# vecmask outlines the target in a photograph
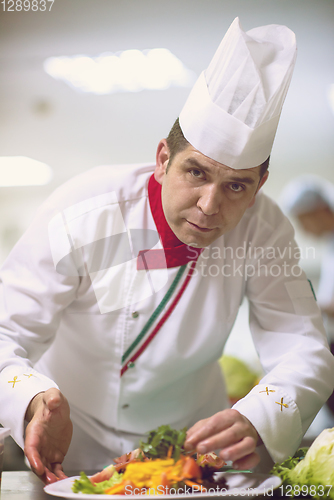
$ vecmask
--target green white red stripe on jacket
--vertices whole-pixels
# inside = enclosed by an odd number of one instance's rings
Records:
[[[163,325],[175,308],[182,296],[193,274],[197,260],[191,262],[185,278],[182,284],[174,298],[170,304],[166,312],[162,315],[162,312],[168,303],[172,298],[186,270],[187,265],[181,266],[171,285],[165,295],[144,326],[139,334],[126,351],[122,357],[122,365],[120,374],[121,376],[126,372],[128,368],[131,368],[137,359],[157,334]]]

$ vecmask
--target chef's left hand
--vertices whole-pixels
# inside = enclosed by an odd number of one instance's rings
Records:
[[[215,450],[220,450],[219,455],[224,461],[233,461],[233,467],[237,469],[249,469],[255,467],[261,459],[255,449],[260,440],[258,433],[250,421],[236,410],[232,409],[227,409],[215,414],[209,418],[198,421],[195,425],[188,430],[186,440],[184,446],[187,451],[195,450],[200,454],[212,452]]]

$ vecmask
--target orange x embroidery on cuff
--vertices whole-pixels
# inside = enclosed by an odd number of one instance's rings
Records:
[[[280,404],[279,402],[274,402],[277,404],[281,406],[280,412],[281,411],[283,411],[283,407],[288,408],[288,404],[283,403],[283,398],[282,396]]]
[[[14,376],[12,381],[8,381],[8,383],[12,383],[14,385],[11,387],[15,388],[14,387],[16,383],[21,381],[22,380],[17,380],[18,378],[18,376]]]
[[[258,391],[261,393],[266,393],[268,396],[270,392],[277,392],[273,390],[269,390],[267,386],[266,389],[263,391]]]

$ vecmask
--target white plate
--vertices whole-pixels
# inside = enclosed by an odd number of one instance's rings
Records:
[[[214,492],[199,494],[200,493],[176,495],[149,495],[148,498],[169,499],[174,499],[178,497],[185,497],[194,496],[195,498],[202,497],[222,496],[229,497],[246,496],[271,495],[273,490],[281,485],[281,479],[277,476],[262,474],[250,473],[222,472],[221,474],[226,478],[227,484],[226,490],[222,490],[218,492]],[[49,485],[45,486],[44,489],[47,494],[69,499],[84,500],[125,500],[126,497],[130,497],[133,500],[143,500],[148,495],[114,495],[94,494],[72,493],[72,487],[73,483],[79,476],[68,478]]]

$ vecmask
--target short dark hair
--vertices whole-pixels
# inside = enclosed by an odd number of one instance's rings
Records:
[[[260,178],[262,178],[264,176],[268,169],[269,168],[270,156],[260,165]]]
[[[166,140],[169,150],[170,155],[169,158],[169,166],[172,162],[172,161],[176,154],[186,149],[190,144],[185,137],[180,126],[179,122],[179,118],[177,118],[172,127]],[[260,179],[264,176],[269,166],[270,156],[261,164],[260,173]]]
[[[179,122],[179,118],[177,118],[172,127],[166,140],[169,150],[170,155],[169,158],[169,162],[171,163],[176,154],[186,149],[190,144],[184,136],[181,128]]]

